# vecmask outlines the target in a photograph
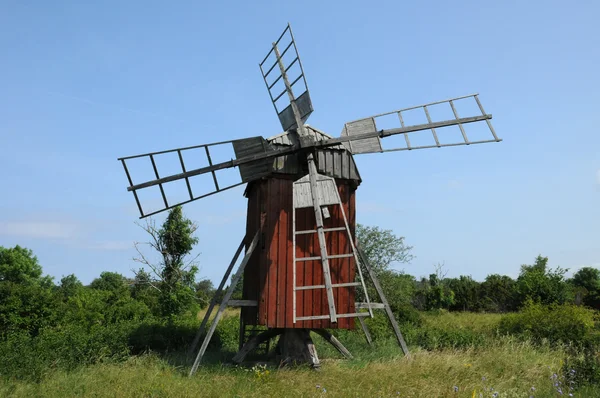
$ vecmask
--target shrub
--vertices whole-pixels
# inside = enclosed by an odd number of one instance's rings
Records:
[[[553,343],[582,344],[594,344],[597,337],[595,330],[596,315],[593,310],[573,305],[559,305],[555,304],[546,306],[540,304],[528,303],[521,312],[507,315],[502,318],[499,325],[499,333],[519,335],[539,341],[546,339]]]

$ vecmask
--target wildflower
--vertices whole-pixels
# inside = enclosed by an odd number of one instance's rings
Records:
[[[491,396],[495,398],[498,397],[498,392],[493,392],[495,393]]]
[[[321,388],[320,384],[316,384],[316,389],[320,389]]]
[[[531,391],[535,391],[536,389],[533,385],[531,388]]]
[[[457,386],[453,386],[453,388],[454,392],[458,392],[459,391],[459,387]]]
[[[486,381],[486,377],[484,377],[486,376],[482,377],[482,381]]]
[[[322,388],[322,392],[325,393],[327,392],[326,388]]]

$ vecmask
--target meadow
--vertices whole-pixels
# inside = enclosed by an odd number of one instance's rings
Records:
[[[279,369],[273,366],[250,365],[243,367],[221,363],[235,351],[235,339],[228,339],[236,334],[237,313],[231,309],[218,328],[220,347],[213,348],[195,376],[188,378],[189,363],[183,350],[167,352],[145,352],[117,362],[107,358],[94,364],[70,370],[49,370],[38,382],[6,378],[0,386],[0,395],[19,397],[63,397],[67,396],[122,397],[265,397],[288,396],[311,397],[542,397],[560,396],[599,397],[600,389],[597,384],[582,382],[578,372],[591,372],[583,359],[574,367],[568,367],[574,358],[583,358],[584,349],[550,338],[537,339],[532,335],[500,334],[506,315],[438,312],[424,314],[421,326],[404,325],[405,334],[412,356],[405,359],[396,343],[387,332],[386,320],[380,315],[369,321],[375,340],[372,347],[368,346],[361,331],[341,331],[336,333],[355,356],[352,360],[342,359],[336,351],[317,336],[314,340],[323,364],[319,372],[303,368]],[[587,331],[593,334],[595,327]]]

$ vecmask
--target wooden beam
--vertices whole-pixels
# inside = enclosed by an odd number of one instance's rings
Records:
[[[206,335],[189,374],[190,377],[195,373],[216,328],[231,296],[244,271],[245,267],[258,243],[260,234],[260,229],[255,235],[253,240],[248,249],[240,265],[231,282],[231,284],[226,293],[222,301],[218,311]]]
[[[404,354],[408,357],[410,356],[408,349],[399,327],[392,311],[375,274],[371,267],[365,254],[362,249],[358,246],[358,251],[360,256],[361,262],[365,267],[370,277],[383,305],[389,320],[392,325],[394,331],[398,342],[401,347]]]
[[[210,302],[209,306],[206,312],[200,327],[197,333],[188,352],[188,355],[191,355],[195,350],[201,336],[204,331],[209,318],[216,304],[218,298],[224,287],[239,256],[240,255],[245,243],[245,236],[241,242],[222,279]]]
[[[364,333],[368,344],[370,347],[372,344],[372,339],[370,333],[366,324],[363,318],[362,317],[358,317],[359,322]]]
[[[339,340],[325,329],[312,329],[312,331],[318,334],[322,337],[337,349],[345,358],[349,359],[353,359],[353,356],[351,354],[343,345]]]
[[[258,306],[258,302],[255,300],[238,300],[230,299],[227,304],[228,306],[237,307],[254,307]]]

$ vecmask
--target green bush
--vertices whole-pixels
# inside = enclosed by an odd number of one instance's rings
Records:
[[[107,326],[95,326],[90,329],[77,325],[72,325],[51,329],[43,329],[37,336],[32,337],[25,332],[13,333],[0,343],[0,376],[38,381],[48,372],[55,369],[71,370],[81,366],[92,364],[104,361],[123,360],[129,355],[128,336],[132,327],[126,324],[119,324]]]
[[[510,314],[503,317],[499,325],[499,333],[518,335],[540,341],[545,338],[552,343],[562,343],[580,345],[595,345],[597,334],[595,327],[596,315],[593,310],[573,305],[559,305],[555,304],[546,306],[539,304],[529,303],[518,313]]]

